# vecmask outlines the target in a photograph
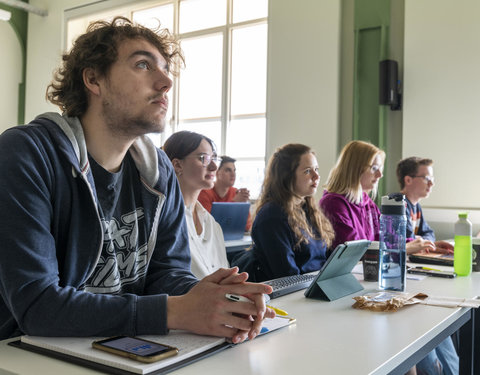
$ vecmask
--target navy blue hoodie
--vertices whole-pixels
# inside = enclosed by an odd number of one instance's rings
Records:
[[[190,260],[183,199],[171,163],[163,152],[155,147],[146,136],[138,138],[129,150],[139,173],[143,188],[142,193],[146,230],[149,234],[147,254],[148,269],[135,286],[135,293],[118,295],[89,293],[84,290],[84,285],[94,270],[101,253],[103,242],[103,232],[98,211],[97,200],[82,127],[78,118],[70,118],[54,113],[46,113],[29,124],[8,129],[0,137],[0,339],[23,334],[43,336],[107,336],[119,334],[167,334],[167,295],[182,295],[198,282],[190,272]]]

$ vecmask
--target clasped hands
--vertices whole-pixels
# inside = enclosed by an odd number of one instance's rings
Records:
[[[231,339],[233,343],[240,343],[248,338],[253,339],[260,333],[263,318],[275,318],[275,312],[266,306],[263,294],[270,294],[272,290],[271,286],[264,284],[247,282],[248,273],[238,273],[238,267],[228,269],[221,269],[204,278],[186,294],[181,296],[169,296],[167,310],[167,325],[169,329],[185,329],[195,333],[200,334],[226,337]],[[242,302],[234,302],[229,300],[224,296],[228,293],[245,296],[254,303]]]
[[[233,199],[234,202],[248,202],[248,201],[250,198],[250,192],[248,189],[244,188],[239,188],[241,189],[237,189],[236,194]]]

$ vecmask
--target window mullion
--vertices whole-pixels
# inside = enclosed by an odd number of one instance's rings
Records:
[[[171,125],[172,133],[177,131],[179,122],[179,80],[180,74],[173,78],[174,83],[172,89],[171,97],[172,113],[172,117],[170,125]],[[180,0],[174,0],[173,5],[174,5],[173,10],[174,14],[173,15],[173,34],[178,37],[179,27],[179,6]]]
[[[230,28],[228,23],[224,30],[223,57],[222,87],[223,93],[222,97],[221,122],[222,131],[222,135],[221,154],[227,154],[226,143],[227,145],[227,128],[230,116],[230,109],[231,87],[231,37]],[[229,11],[229,6],[227,6],[227,14]]]

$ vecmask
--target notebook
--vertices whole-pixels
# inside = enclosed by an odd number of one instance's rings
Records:
[[[198,335],[184,331],[171,330],[169,334],[164,336],[141,336],[141,338],[176,347],[180,350],[177,355],[152,363],[144,363],[92,348],[92,341],[99,339],[95,337],[47,337],[23,336],[17,341],[10,342],[9,345],[38,353],[93,369],[99,370],[105,373],[122,375],[145,374],[154,375],[165,374],[231,347],[236,346],[223,338]],[[276,317],[272,319],[264,319],[260,335],[262,335],[289,325],[295,323],[295,318]]]
[[[250,202],[212,202],[211,214],[220,225],[222,229],[225,241],[243,239],[244,234],[250,207]]]
[[[366,251],[371,242],[367,240],[358,240],[356,241],[348,241],[343,244],[338,245],[329,257],[309,287],[305,292],[305,296],[309,298],[322,299],[332,301],[350,294],[354,293],[363,289],[363,287],[351,272],[354,267],[358,262]]]

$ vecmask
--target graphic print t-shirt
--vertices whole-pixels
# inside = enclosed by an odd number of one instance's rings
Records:
[[[413,233],[412,237],[413,237],[418,234],[420,224],[421,216],[421,211],[417,211],[417,207],[412,205],[410,212],[410,219],[412,223],[412,228],[414,233]]]
[[[98,164],[93,158],[89,156],[90,164],[94,178],[104,236],[102,254],[92,275],[86,284],[85,290],[94,293],[138,293],[143,287],[143,282],[147,267],[147,245],[148,239],[146,231],[144,213],[141,196],[141,184],[137,169],[129,153],[127,153],[120,170],[115,173],[110,173]]]

